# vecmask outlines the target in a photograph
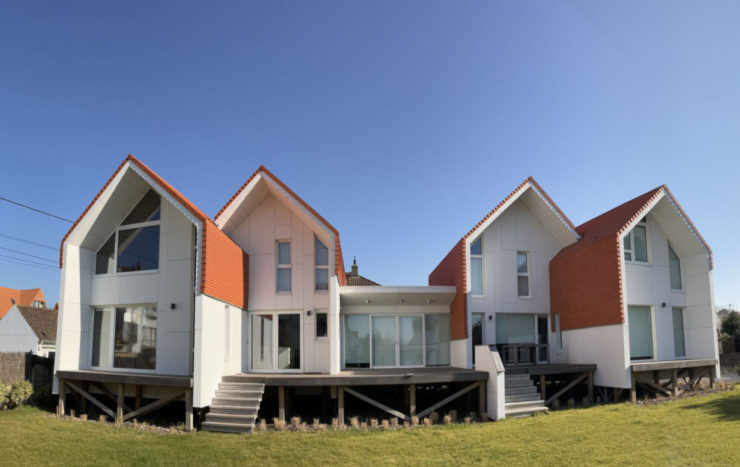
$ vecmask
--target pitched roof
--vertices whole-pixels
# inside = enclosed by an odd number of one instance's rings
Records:
[[[638,219],[644,217],[654,201],[665,194],[678,211],[686,223],[706,249],[709,256],[709,268],[713,267],[712,253],[709,246],[665,185],[661,185],[606,212],[580,225],[577,230],[581,237],[579,241],[561,250],[550,262],[550,279],[551,311],[561,313],[561,329],[571,329],[624,323],[624,306],[623,299],[624,279],[622,275],[620,247],[620,237]]]
[[[58,314],[56,310],[51,309],[26,306],[18,306],[20,313],[35,333],[40,341],[49,341],[56,342],[57,320]]]
[[[135,165],[178,202],[203,224],[203,229],[201,255],[201,275],[200,292],[242,308],[247,308],[248,282],[248,255],[222,231],[215,224],[208,216],[178,191],[152,170],[132,155],[128,155],[112,175],[62,239],[60,251],[60,267],[63,266],[64,243],[121,170],[129,163]]]
[[[379,286],[379,284],[365,277],[358,274],[353,274],[351,271],[346,274],[346,286]]]
[[[531,175],[526,179],[488,213],[455,244],[445,257],[430,274],[428,281],[429,285],[455,285],[457,289],[457,294],[451,305],[451,336],[454,340],[467,337],[467,325],[466,302],[464,298],[467,281],[465,263],[465,241],[490,219],[504,210],[507,203],[528,188],[532,188],[541,195],[571,232],[577,238],[576,228],[569,219]]]
[[[337,276],[340,285],[346,285],[346,277],[339,233],[335,227],[331,224],[313,208],[263,165],[259,167],[232,196],[216,215],[213,219],[218,219],[224,212],[236,199],[255,177],[261,174],[267,175],[295,200],[315,217],[333,233],[335,237],[335,263],[334,272]]]
[[[10,288],[0,287],[0,319],[2,319],[12,306],[14,301],[18,305],[32,305],[34,300],[45,301],[41,288],[20,290]]]

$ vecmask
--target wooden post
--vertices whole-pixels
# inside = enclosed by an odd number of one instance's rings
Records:
[[[80,410],[81,414],[86,414],[87,412],[87,400],[85,397],[81,397],[81,405]],[[89,392],[89,384],[88,382],[84,382],[82,386],[82,387],[85,391]]]
[[[187,388],[185,395],[185,431],[188,432],[192,431],[193,427],[193,392],[192,388]]]
[[[116,418],[115,422],[117,425],[122,423],[123,419],[124,405],[124,384],[118,384],[117,403],[117,407]]]
[[[135,410],[138,410],[141,406],[141,401],[142,389],[141,385],[136,385],[135,388]]]
[[[636,404],[637,400],[636,383],[636,377],[634,372],[630,374],[631,378],[630,401],[634,404]]]
[[[715,388],[715,368],[713,367],[707,367],[709,375],[709,381],[710,389],[714,390]]]
[[[278,389],[279,408],[278,415],[279,420],[284,421],[285,421],[285,390],[284,386],[279,386]]]
[[[672,369],[671,377],[672,381],[672,394],[675,398],[679,395],[678,390],[678,372],[676,368]]]
[[[410,384],[409,387],[409,416],[415,416],[416,414],[416,388],[415,384]]]
[[[487,418],[486,403],[486,381],[480,381],[478,390],[479,400],[478,406],[479,410],[479,417],[481,421],[486,421],[488,417]]]
[[[60,378],[59,381],[59,395],[57,411],[57,416],[64,416],[65,412],[65,406],[64,408],[65,401],[65,397],[66,389],[64,380]]]
[[[344,386],[338,386],[337,391],[337,395],[338,411],[337,415],[339,426],[343,425],[345,422],[345,417],[344,394]]]
[[[546,394],[546,377],[543,373],[543,375],[540,375],[540,395],[542,400],[546,400],[547,399]]]
[[[589,371],[588,375],[588,379],[587,383],[588,387],[588,399],[589,403],[593,403],[594,401],[594,373],[593,371]]]
[[[660,373],[658,370],[654,370],[653,373],[653,380],[655,385],[660,386]]]

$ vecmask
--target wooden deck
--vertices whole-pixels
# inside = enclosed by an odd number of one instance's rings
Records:
[[[634,361],[630,363],[631,377],[630,399],[635,404],[637,400],[637,387],[640,386],[649,392],[659,395],[676,397],[687,390],[694,390],[704,377],[708,377],[710,387],[714,388],[715,370],[718,360],[714,359],[682,359],[678,360],[658,361]]]
[[[633,362],[630,364],[632,372],[636,372],[662,370],[677,369],[700,367],[709,366],[714,366],[718,364],[718,360],[714,359],[680,359],[682,360],[659,361]]]
[[[189,388],[193,388],[193,378],[189,376],[161,375],[121,372],[81,370],[61,370],[57,372],[57,377],[61,379],[105,383],[140,385]]]
[[[532,376],[551,375],[577,373],[596,372],[596,364],[569,364],[547,363],[548,364],[505,366],[507,374],[528,374]]]
[[[358,369],[344,370],[335,375],[297,373],[265,374],[255,373],[239,374],[226,377],[230,381],[263,383],[267,386],[361,386],[387,385],[431,384],[436,383],[484,381],[488,379],[488,373],[474,370],[452,367],[427,367],[421,368]]]

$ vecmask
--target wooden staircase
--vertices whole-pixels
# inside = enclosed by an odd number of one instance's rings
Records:
[[[207,414],[206,419],[202,424],[202,430],[209,431],[240,433],[249,433],[253,432],[264,390],[264,383],[240,382],[238,375],[224,377],[221,382]]]
[[[545,413],[549,410],[544,401],[541,399],[536,387],[528,374],[524,373],[518,374],[509,374],[508,371],[505,375],[505,414],[507,418],[517,418],[530,416],[536,413]]]

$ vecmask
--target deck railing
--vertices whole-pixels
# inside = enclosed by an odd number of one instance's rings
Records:
[[[509,366],[516,365],[534,365],[540,363],[546,363],[548,360],[548,354],[549,348],[548,344],[542,344],[523,343],[519,344],[497,344],[498,350],[504,364]]]

